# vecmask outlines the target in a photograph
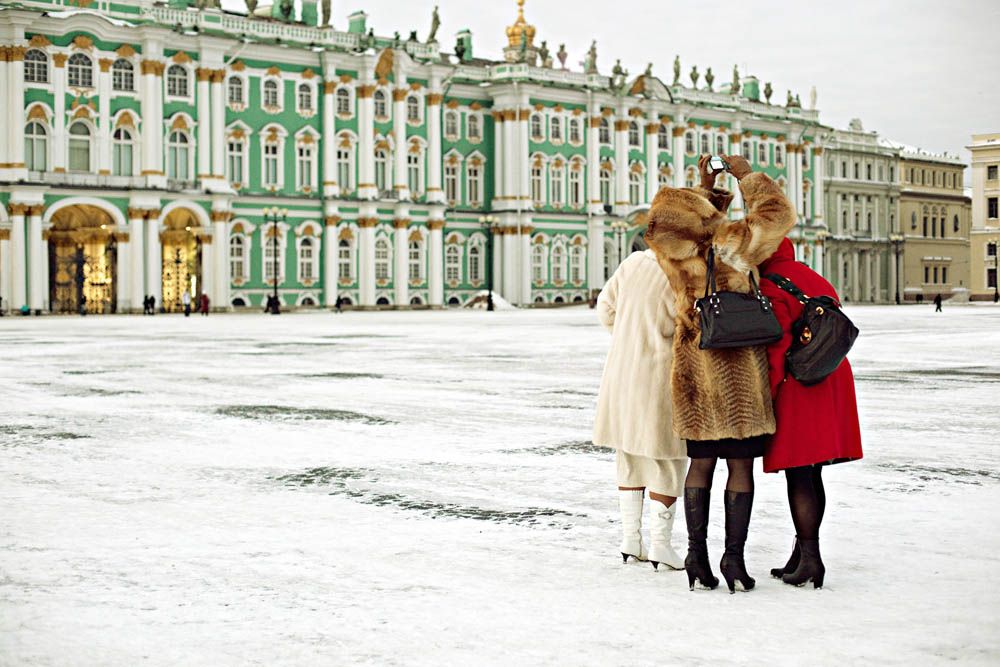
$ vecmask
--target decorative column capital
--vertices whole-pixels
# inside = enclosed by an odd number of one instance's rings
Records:
[[[224,81],[226,74],[226,69],[217,69],[215,70],[211,70],[211,83],[216,84],[220,84]]]
[[[528,121],[530,116],[530,109],[520,108],[517,113],[518,119],[520,121]]]
[[[646,134],[651,135],[658,134],[659,129],[660,125],[659,123],[648,123],[645,127]]]
[[[444,220],[438,220],[432,219],[428,221],[427,226],[429,230],[433,231],[436,230],[440,230],[444,228],[445,222]]]
[[[160,214],[160,209],[142,209],[143,218],[148,220],[150,219],[155,220],[159,218]]]
[[[357,87],[357,96],[359,99],[363,99],[372,97],[375,91],[376,87],[375,85],[361,85]]]
[[[26,211],[28,216],[39,216],[43,215],[45,208],[44,204],[39,204],[32,206],[28,206]]]
[[[8,209],[10,216],[24,216],[30,208],[30,205],[23,204],[19,203],[8,203]]]
[[[326,95],[332,95],[336,88],[338,82],[332,81],[324,81],[323,84],[323,93]]]
[[[440,105],[443,100],[443,95],[440,93],[431,93],[426,96],[427,105],[429,106]]]
[[[125,243],[129,242],[130,238],[129,232],[125,231],[117,231],[112,233],[112,236],[115,241],[119,243]]]
[[[393,227],[396,229],[406,229],[409,225],[411,223],[411,219],[407,218],[397,218],[393,220]]]
[[[210,214],[210,218],[212,222],[228,222],[234,217],[234,213],[231,211],[216,210],[212,210]]]
[[[196,78],[198,82],[206,82],[210,81],[213,71],[214,70],[200,67],[196,69]]]
[[[6,240],[10,240],[10,228],[0,228],[0,241]]]
[[[52,57],[54,67],[59,68],[65,67],[66,62],[68,58],[68,55],[64,53],[54,53]]]
[[[374,228],[378,223],[378,218],[374,217],[359,217],[357,220],[357,226],[363,229],[368,228]]]
[[[813,155],[814,155],[818,156],[823,154],[823,147],[819,146],[814,146],[812,149]]]
[[[392,91],[392,97],[394,102],[404,101],[409,93],[409,89],[405,88],[397,88]]]
[[[112,65],[114,61],[106,58],[101,58],[98,62],[101,72],[109,72]]]
[[[730,142],[735,143],[739,143],[742,137],[743,136],[739,133],[731,133],[730,135],[729,133],[729,138]]]
[[[27,50],[27,48],[23,46],[7,46],[6,60],[13,62],[18,61],[23,61]]]
[[[674,126],[672,129],[672,136],[676,138],[677,137],[682,137],[685,133],[687,128],[683,126]]]
[[[341,216],[337,215],[329,215],[324,218],[324,223],[326,227],[336,227],[342,220]]]
[[[161,61],[151,60],[147,60],[143,59],[140,64],[140,72],[144,75],[148,74],[156,76],[162,76],[165,69],[165,63]]]

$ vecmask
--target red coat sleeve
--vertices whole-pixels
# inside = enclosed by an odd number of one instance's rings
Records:
[[[768,346],[769,376],[772,399],[776,398],[778,390],[786,375],[785,364],[785,353],[790,347],[792,340],[791,327],[793,318],[785,298],[772,298],[773,311],[783,331],[782,339]]]

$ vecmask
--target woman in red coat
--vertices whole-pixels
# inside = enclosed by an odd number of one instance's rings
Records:
[[[782,339],[768,348],[771,391],[777,423],[777,429],[765,453],[763,469],[767,472],[785,471],[790,508],[797,536],[792,555],[785,567],[773,569],[771,574],[789,584],[800,586],[811,580],[815,588],[822,587],[825,571],[819,552],[818,534],[827,502],[821,475],[824,465],[863,458],[853,376],[849,362],[845,359],[833,373],[818,384],[805,387],[785,372],[785,354],[792,342],[791,326],[801,315],[803,306],[796,298],[762,276],[771,273],[787,278],[808,296],[829,296],[839,301],[839,297],[830,283],[805,265],[795,261],[792,243],[786,237],[772,257],[760,265],[761,291],[772,300],[774,312],[784,332]]]

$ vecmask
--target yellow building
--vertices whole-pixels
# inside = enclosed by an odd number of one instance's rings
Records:
[[[900,233],[894,239],[901,268],[903,291],[902,298],[907,301],[933,300],[939,293],[945,300],[954,297],[963,301],[969,297],[969,269],[970,199],[964,193],[963,174],[965,166],[958,157],[930,153],[910,147],[901,147]]]
[[[998,268],[1000,240],[1000,174],[1000,133],[972,135],[972,144],[967,147],[972,153],[972,228],[970,236],[970,282],[971,298],[975,300],[998,300]]]

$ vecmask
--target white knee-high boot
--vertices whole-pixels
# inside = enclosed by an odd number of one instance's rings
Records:
[[[624,562],[631,556],[641,561],[647,560],[646,550],[642,540],[641,531],[641,523],[644,494],[644,490],[619,490],[619,505],[621,516],[623,535],[620,550]]]
[[[679,556],[672,546],[671,539],[675,513],[676,503],[668,507],[657,501],[651,501],[650,536],[650,548],[648,554],[648,560],[653,564],[654,569],[658,569],[658,564],[662,563],[674,570],[684,570],[684,559]]]

